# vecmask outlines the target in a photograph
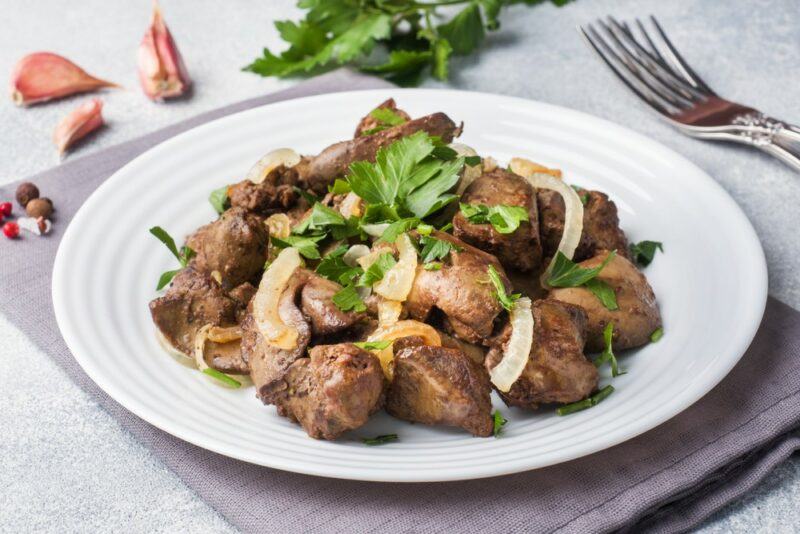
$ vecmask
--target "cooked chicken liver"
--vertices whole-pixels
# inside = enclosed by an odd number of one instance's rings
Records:
[[[192,263],[196,269],[210,274],[216,271],[220,274],[223,288],[229,290],[246,282],[256,279],[263,271],[267,256],[268,231],[262,219],[239,207],[234,207],[224,212],[219,219],[198,229],[193,235],[188,238],[187,243],[197,254]]]
[[[206,324],[221,326],[235,325],[237,321],[237,314],[240,304],[225,293],[218,283],[206,273],[198,271],[190,266],[180,271],[175,277],[166,293],[150,302],[149,306],[152,318],[161,333],[172,346],[187,355],[192,354],[197,331]]]
[[[618,254],[600,273],[597,278],[607,283],[614,289],[619,309],[614,311],[608,310],[593,293],[584,287],[568,288],[556,288],[550,291],[551,298],[577,305],[585,309],[588,316],[587,345],[588,352],[598,352],[604,350],[603,330],[609,322],[614,322],[613,339],[613,348],[620,350],[641,346],[649,342],[651,335],[662,323],[654,292],[643,274],[627,259]],[[604,251],[597,255],[580,263],[583,268],[597,268],[608,255],[609,251]]]
[[[579,307],[549,299],[535,301],[532,308],[534,320],[534,336],[531,354],[522,374],[507,393],[498,392],[507,405],[534,410],[540,403],[567,403],[584,399],[597,387],[598,373],[595,365],[586,358],[583,351],[586,322],[586,313]],[[502,360],[504,346],[511,334],[511,328],[508,324],[499,337],[497,346],[490,350],[485,362],[487,369],[491,370]]]
[[[301,309],[303,314],[310,323],[313,334],[317,336],[332,334],[348,329],[364,317],[364,314],[351,311],[345,312],[339,309],[333,302],[333,296],[343,287],[335,282],[326,279],[314,273],[310,273],[301,293]]]
[[[573,257],[574,261],[581,261],[595,255],[600,250],[617,250],[617,253],[625,257],[629,256],[626,236],[619,226],[619,220],[616,205],[603,193],[596,191],[579,190],[578,195],[585,195],[586,202],[584,207],[583,230],[580,242]],[[564,228],[565,206],[561,195],[554,191],[540,189],[537,193],[541,238],[545,257],[552,257],[556,252]]]
[[[451,252],[439,271],[426,271],[421,264],[418,268],[415,280],[406,302],[406,306],[410,317],[424,322],[435,308],[444,313],[445,328],[455,336],[465,341],[485,344],[493,332],[495,320],[503,309],[494,293],[494,289],[488,278],[488,266],[493,265],[499,271],[506,287],[510,290],[511,286],[504,274],[501,266],[495,257],[445,233],[435,232],[434,237],[456,244],[461,250]]]
[[[386,410],[393,416],[413,422],[461,427],[476,436],[492,436],[493,426],[492,409],[490,396],[491,388],[488,375],[484,368],[459,350],[441,347],[411,345],[395,353],[393,379],[388,390]]]
[[[271,171],[261,183],[256,184],[246,179],[228,188],[228,196],[232,207],[239,207],[251,212],[265,216],[278,212],[285,212],[294,206],[298,198],[294,188],[298,183],[298,171],[294,168],[288,168],[282,165]]]
[[[371,113],[361,119],[355,131],[354,138],[362,137],[364,133],[383,125],[384,123],[373,117]],[[395,100],[391,98],[378,105],[373,111],[380,109],[386,109],[391,111],[406,121],[410,121],[410,116],[404,111],[397,108]]]
[[[365,424],[370,416],[381,408],[384,396],[384,377],[379,361],[372,354],[348,342],[334,345],[317,345],[309,351],[310,357],[296,360],[288,369],[284,377],[287,387],[275,401],[281,414],[299,423],[312,438],[333,440],[348,430],[355,429]]]
[[[490,206],[505,205],[523,207],[528,213],[530,222],[522,222],[514,232],[507,234],[500,233],[490,224],[479,224],[471,223],[460,210],[453,219],[454,235],[466,242],[495,255],[505,267],[512,268],[527,272],[539,268],[542,257],[542,249],[540,241],[537,203],[534,190],[525,179],[507,170],[498,168],[484,174],[467,187],[461,199],[462,203]]]

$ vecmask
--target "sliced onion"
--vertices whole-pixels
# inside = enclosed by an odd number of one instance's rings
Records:
[[[377,308],[379,325],[390,325],[398,322],[402,311],[402,303],[395,300],[382,299],[378,304]]]
[[[194,356],[196,367],[200,372],[209,367],[206,362],[204,354],[205,352],[205,346],[209,331],[212,326],[211,324],[206,324],[197,331],[194,342]]]
[[[457,195],[461,195],[468,186],[483,173],[482,162],[477,165],[473,166],[465,165],[456,192]],[[478,153],[470,146],[459,143],[452,143],[448,146],[460,156],[467,157],[473,157],[478,156]]]
[[[386,230],[390,224],[388,223],[376,223],[372,224],[361,225],[362,230],[367,234],[373,237],[381,237]]]
[[[284,213],[277,213],[268,217],[265,221],[266,226],[268,227],[270,236],[282,239],[286,238],[291,234],[292,223],[291,219]]]
[[[352,192],[349,192],[342,201],[339,207],[339,211],[345,218],[349,218],[353,216],[358,217],[362,216],[362,200],[359,196]]]
[[[491,382],[502,392],[507,392],[522,373],[530,356],[533,339],[534,322],[531,307],[531,300],[524,296],[516,302],[510,313],[511,335],[506,345],[502,360],[490,371]]]
[[[366,245],[362,244],[357,244],[352,246],[351,246],[343,256],[342,259],[345,264],[351,267],[355,267],[360,259],[370,254],[371,252],[370,248]]]
[[[253,306],[253,315],[256,325],[267,343],[281,349],[290,350],[296,347],[298,336],[297,330],[293,327],[285,324],[279,314],[279,303],[281,296],[286,289],[289,281],[296,269],[302,266],[302,260],[296,248],[289,247],[282,250],[268,268],[264,274],[252,302]]]
[[[413,336],[417,336],[421,337],[426,345],[433,346],[441,346],[441,338],[438,332],[432,326],[418,321],[410,320],[402,320],[389,325],[384,325],[380,326],[368,337],[367,341],[393,341],[404,337]],[[392,380],[392,369],[390,365],[394,357],[392,345],[378,351],[373,351],[380,361],[382,368],[387,379]]]
[[[560,169],[555,169],[544,166],[527,159],[515,157],[510,160],[509,167],[511,171],[521,176],[526,176],[538,173],[548,174],[557,178],[562,178],[562,173]]]
[[[296,151],[286,148],[280,148],[272,151],[261,157],[248,171],[244,178],[256,184],[262,183],[270,172],[281,165],[288,167],[292,167],[300,163],[301,157]]]
[[[527,175],[523,167],[511,165],[511,170],[523,177],[536,189],[549,189],[558,192],[564,200],[565,206],[565,219],[563,233],[557,251],[562,253],[571,260],[580,241],[583,228],[583,205],[580,198],[575,190],[560,179],[546,173],[536,172]],[[555,258],[555,254],[553,259],[544,274],[550,273]],[[516,157],[512,162],[521,159]]]
[[[406,298],[412,287],[415,278],[417,265],[417,252],[408,235],[404,233],[399,236],[396,242],[399,256],[397,263],[385,273],[383,279],[374,285],[373,289],[375,293],[382,296],[387,299],[403,302]]]
[[[213,326],[208,330],[207,339],[215,343],[227,343],[241,339],[243,334],[241,327],[237,325],[238,326],[223,327]]]

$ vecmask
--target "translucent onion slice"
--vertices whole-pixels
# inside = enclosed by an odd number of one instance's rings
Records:
[[[298,153],[291,149],[286,148],[282,148],[271,151],[260,158],[248,171],[244,178],[256,184],[262,183],[269,173],[280,165],[284,165],[287,167],[292,167],[300,163],[301,157]]]
[[[371,252],[370,248],[366,245],[362,244],[357,244],[351,246],[343,256],[342,259],[345,264],[351,267],[355,267],[360,259],[370,254]]]
[[[194,342],[194,356],[196,367],[200,372],[209,367],[206,362],[204,356],[206,340],[208,339],[208,333],[212,326],[211,324],[206,324],[197,331]]]
[[[388,271],[384,275],[383,279],[374,285],[373,289],[375,293],[387,299],[403,302],[406,298],[412,287],[415,278],[417,265],[417,252],[408,235],[404,233],[397,238],[396,243],[399,258],[396,264]]]
[[[398,322],[402,311],[402,303],[398,301],[384,299],[379,302],[377,308],[379,325],[390,325]]]
[[[282,239],[286,238],[291,234],[292,221],[285,213],[277,213],[270,216],[266,219],[265,223],[269,230],[270,236]]]
[[[410,320],[404,320],[387,325],[381,325],[368,337],[367,341],[393,341],[397,339],[410,336],[417,336],[421,337],[426,345],[435,346],[442,346],[441,337],[437,331],[432,326],[418,321]],[[388,380],[392,380],[392,369],[390,364],[394,357],[392,345],[378,351],[373,351],[379,359],[385,375]]]
[[[580,240],[583,228],[583,205],[580,198],[575,190],[560,179],[550,174],[538,172],[527,174],[524,167],[511,165],[511,170],[523,177],[536,189],[549,189],[558,192],[565,201],[565,217],[564,230],[557,251],[562,253],[571,260]],[[544,274],[549,273],[555,258],[555,254],[553,259]],[[511,161],[528,161],[515,158]]]
[[[480,163],[474,166],[465,165],[463,172],[456,191],[456,194],[461,195],[468,186],[476,179],[481,176],[483,171],[482,164]],[[478,153],[470,146],[459,143],[453,143],[448,146],[454,150],[459,156],[468,157],[478,156]]]
[[[510,313],[510,322],[512,329],[511,335],[508,341],[501,361],[491,370],[490,375],[491,382],[502,392],[507,392],[522,373],[529,358],[532,346],[534,323],[531,307],[531,299],[524,297],[518,300]]]
[[[386,230],[389,226],[389,223],[376,223],[363,225],[361,227],[364,232],[373,237],[381,237]]]
[[[342,201],[339,207],[339,211],[345,218],[349,218],[353,216],[358,217],[362,216],[362,200],[359,196],[352,192],[349,192]]]
[[[280,297],[287,287],[288,283],[296,269],[302,266],[302,260],[296,248],[289,247],[282,250],[268,268],[263,276],[252,302],[255,322],[261,334],[269,344],[281,349],[290,350],[296,347],[298,337],[298,333],[295,328],[285,324],[280,316],[279,309]]]
[[[207,339],[216,343],[227,343],[239,340],[242,338],[242,329],[238,326],[223,327],[213,326],[208,330]]]

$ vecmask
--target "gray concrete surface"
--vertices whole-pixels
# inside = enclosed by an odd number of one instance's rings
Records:
[[[647,113],[608,74],[581,43],[574,26],[606,13],[627,17],[656,14],[688,58],[718,92],[799,124],[797,73],[800,69],[800,7],[795,0],[747,1],[578,0],[567,8],[514,6],[502,18],[502,32],[491,37],[480,56],[455,60],[452,87],[517,95],[583,110],[615,121],[653,137],[688,157],[716,178],[749,214],[763,243],[769,264],[771,294],[800,308],[800,263],[793,254],[800,248],[800,176],[764,156],[741,148],[703,143],[682,137]],[[79,389],[16,329],[0,318],[0,532],[50,531],[55,532],[225,532],[234,530]],[[0,15],[0,73],[8,73],[18,57],[33,50],[52,50],[70,57],[96,75],[122,83],[127,89],[103,94],[109,126],[74,154],[79,157],[209,109],[280,88],[293,82],[264,79],[238,71],[265,45],[278,44],[270,21],[297,13],[289,0],[256,1],[162,0],[163,10],[197,85],[192,99],[158,106],[147,101],[139,91],[135,68],[136,48],[149,18],[149,2],[118,0],[4,0]],[[792,532],[800,526],[800,459],[796,456],[772,473],[755,492],[709,519],[699,532]],[[49,137],[57,120],[81,101],[80,97],[25,110],[0,101],[0,182],[10,182],[58,163]],[[14,244],[0,240],[0,259],[3,248]]]

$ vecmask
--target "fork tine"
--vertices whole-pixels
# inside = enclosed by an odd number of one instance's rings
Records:
[[[648,45],[651,56],[662,64],[662,66],[668,67],[663,57],[658,49],[655,45],[646,29],[641,20],[637,18],[636,23],[639,29],[640,34],[644,37]]]
[[[659,75],[657,71],[647,65],[618,37],[617,32],[601,20],[599,24],[605,31],[608,37],[618,50],[628,68],[644,83],[666,100],[677,107],[689,108],[693,106],[692,95],[686,96],[680,87],[676,87],[675,83]],[[617,22],[612,20],[612,24]]]
[[[678,52],[665,33],[655,17],[651,15],[650,20],[667,48],[667,51],[673,63],[692,84],[706,92],[711,96],[717,96],[715,92],[698,76]]]
[[[627,27],[622,25],[614,17],[608,16],[612,29],[607,29],[620,44],[629,50],[635,61],[661,83],[685,97],[690,103],[699,100],[704,100],[706,95],[693,86],[654,56],[640,44]]]
[[[590,23],[587,29],[583,27],[578,27],[587,43],[591,46],[601,59],[612,71],[619,79],[626,86],[635,94],[648,105],[657,112],[668,117],[672,115],[672,111],[665,106],[654,97],[657,95],[648,89],[641,89],[631,82],[606,54],[604,50],[608,50],[608,53],[613,54],[613,53],[596,33],[596,32]],[[595,42],[595,40],[601,43],[603,48]]]

